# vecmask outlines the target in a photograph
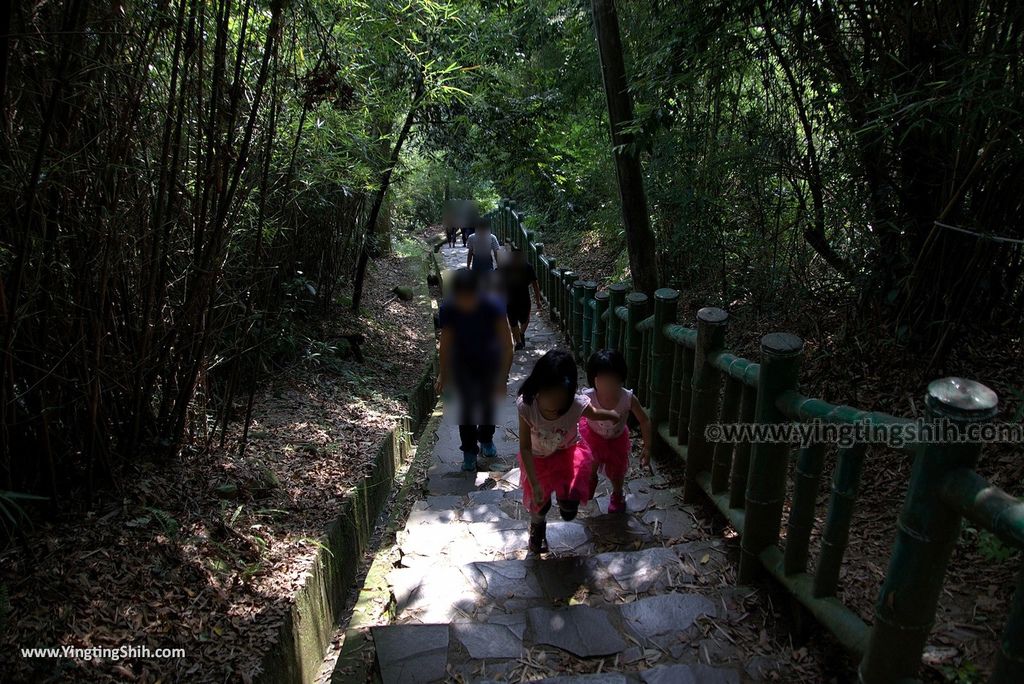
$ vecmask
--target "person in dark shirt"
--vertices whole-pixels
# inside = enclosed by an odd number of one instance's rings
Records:
[[[469,236],[467,243],[468,250],[467,259],[467,266],[478,273],[485,274],[494,270],[498,257],[500,246],[497,238],[491,231],[489,219],[483,218],[477,221],[476,229],[473,234]]]
[[[535,270],[527,261],[524,252],[517,246],[513,247],[510,261],[500,268],[507,301],[507,315],[515,343],[514,350],[525,349],[526,334],[531,312],[530,294],[531,286],[538,312],[542,307],[542,298]]]
[[[476,225],[479,218],[479,210],[473,200],[464,200],[460,205],[458,217],[458,226],[460,230],[463,247],[466,247],[470,236],[475,232]]]
[[[453,273],[450,282],[451,295],[442,302],[438,313],[441,330],[437,389],[440,393],[449,385],[454,386],[459,402],[459,429],[463,459],[462,470],[475,472],[477,468],[477,455],[492,459],[497,453],[493,442],[495,396],[504,396],[513,354],[513,342],[504,304],[500,299],[481,291],[478,274],[467,268],[460,268]]]
[[[454,210],[450,204],[446,204],[443,215],[443,223],[446,236],[447,244],[449,248],[454,248],[456,243],[457,228],[455,224],[455,214]]]

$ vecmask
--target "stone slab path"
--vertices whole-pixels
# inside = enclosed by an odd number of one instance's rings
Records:
[[[693,541],[694,513],[681,505],[677,492],[658,476],[641,476],[635,465],[628,484],[627,515],[607,516],[607,482],[576,521],[562,522],[554,512],[547,526],[550,552],[540,559],[527,553],[528,516],[523,506],[516,461],[518,421],[514,403],[515,392],[538,357],[561,342],[545,314],[532,319],[527,349],[516,353],[507,398],[497,415],[497,458],[480,461],[478,473],[462,473],[456,419],[448,409],[440,422],[422,498],[415,503],[398,541],[400,560],[386,576],[393,600],[391,622],[371,628],[378,675],[385,684],[451,681],[467,682],[520,681],[619,683],[738,682],[752,678],[734,648],[716,635],[712,622],[743,610],[743,601],[728,583],[708,580],[727,563],[721,540]],[[442,250],[445,267],[454,268],[465,264],[465,249]]]

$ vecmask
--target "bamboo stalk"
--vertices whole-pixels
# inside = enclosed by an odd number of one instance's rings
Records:
[[[813,444],[801,449],[797,463],[793,499],[788,520],[784,561],[784,569],[786,576],[805,572],[807,567],[809,539],[813,526],[819,482],[824,462],[825,444]]]
[[[824,532],[822,538],[820,553],[816,568],[814,586],[815,597],[834,596],[837,588],[840,570],[848,539],[848,535],[866,451],[866,445],[860,444],[844,449],[840,449],[834,477]]]
[[[649,405],[650,397],[650,388],[649,381],[650,371],[651,331],[644,329],[639,332],[640,342],[640,359],[639,364],[640,368],[639,375],[637,382],[637,395],[641,403],[645,405]]]
[[[745,507],[745,500],[752,444],[748,441],[736,443],[731,469],[729,503],[730,508],[742,509]],[[741,394],[739,414],[739,422],[749,424],[754,422],[755,410],[757,399],[757,389],[748,385],[744,385]]]
[[[728,315],[724,310],[712,307],[704,307],[697,312],[697,341],[694,358],[691,399],[688,430],[688,441],[683,498],[684,502],[691,503],[697,500],[701,493],[698,477],[703,473],[711,470],[714,447],[707,439],[705,428],[718,412],[722,375],[711,363],[709,356],[723,348]]]
[[[724,492],[728,489],[733,456],[734,444],[723,440],[714,445],[714,451],[711,484],[713,493],[718,494]],[[738,422],[742,384],[735,379],[726,377],[725,388],[719,416],[719,423],[733,423]]]
[[[679,425],[680,407],[684,390],[681,383],[683,372],[683,345],[673,342],[672,346],[673,362],[670,383],[670,396],[668,417],[669,435],[677,438],[679,434]],[[690,388],[686,388],[687,393]]]
[[[689,444],[689,430],[690,414],[692,406],[692,387],[695,356],[694,350],[686,346],[682,346],[682,362],[678,385],[679,389],[679,407],[677,433],[681,444]]]

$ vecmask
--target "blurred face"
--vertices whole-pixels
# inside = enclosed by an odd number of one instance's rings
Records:
[[[565,389],[557,388],[550,388],[538,392],[535,399],[541,411],[548,414],[558,414],[567,402],[569,398],[568,393]]]
[[[614,373],[597,374],[594,378],[594,382],[595,388],[599,394],[611,396],[619,392],[623,385],[622,380]]]
[[[465,292],[456,292],[453,298],[454,304],[456,308],[463,312],[471,312],[479,305],[479,297],[478,293],[471,291]]]

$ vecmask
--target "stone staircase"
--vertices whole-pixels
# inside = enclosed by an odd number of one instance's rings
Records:
[[[678,492],[659,476],[634,477],[627,483],[627,514],[607,516],[607,482],[596,500],[582,508],[578,520],[564,522],[552,510],[547,529],[550,552],[539,558],[527,553],[528,515],[523,506],[516,461],[518,421],[512,397],[535,360],[558,341],[545,319],[534,318],[527,350],[516,353],[508,399],[498,411],[497,458],[480,462],[480,473],[462,473],[457,426],[449,410],[440,421],[424,488],[397,540],[398,553],[385,578],[391,594],[390,621],[370,628],[376,673],[385,684],[452,681],[466,682],[519,681],[621,683],[737,682],[757,677],[717,621],[743,618],[745,592],[722,580],[723,568],[729,567],[725,541],[699,538],[693,512],[679,503]],[[464,250],[443,251],[449,266],[464,260]],[[336,671],[333,681],[345,681]]]

